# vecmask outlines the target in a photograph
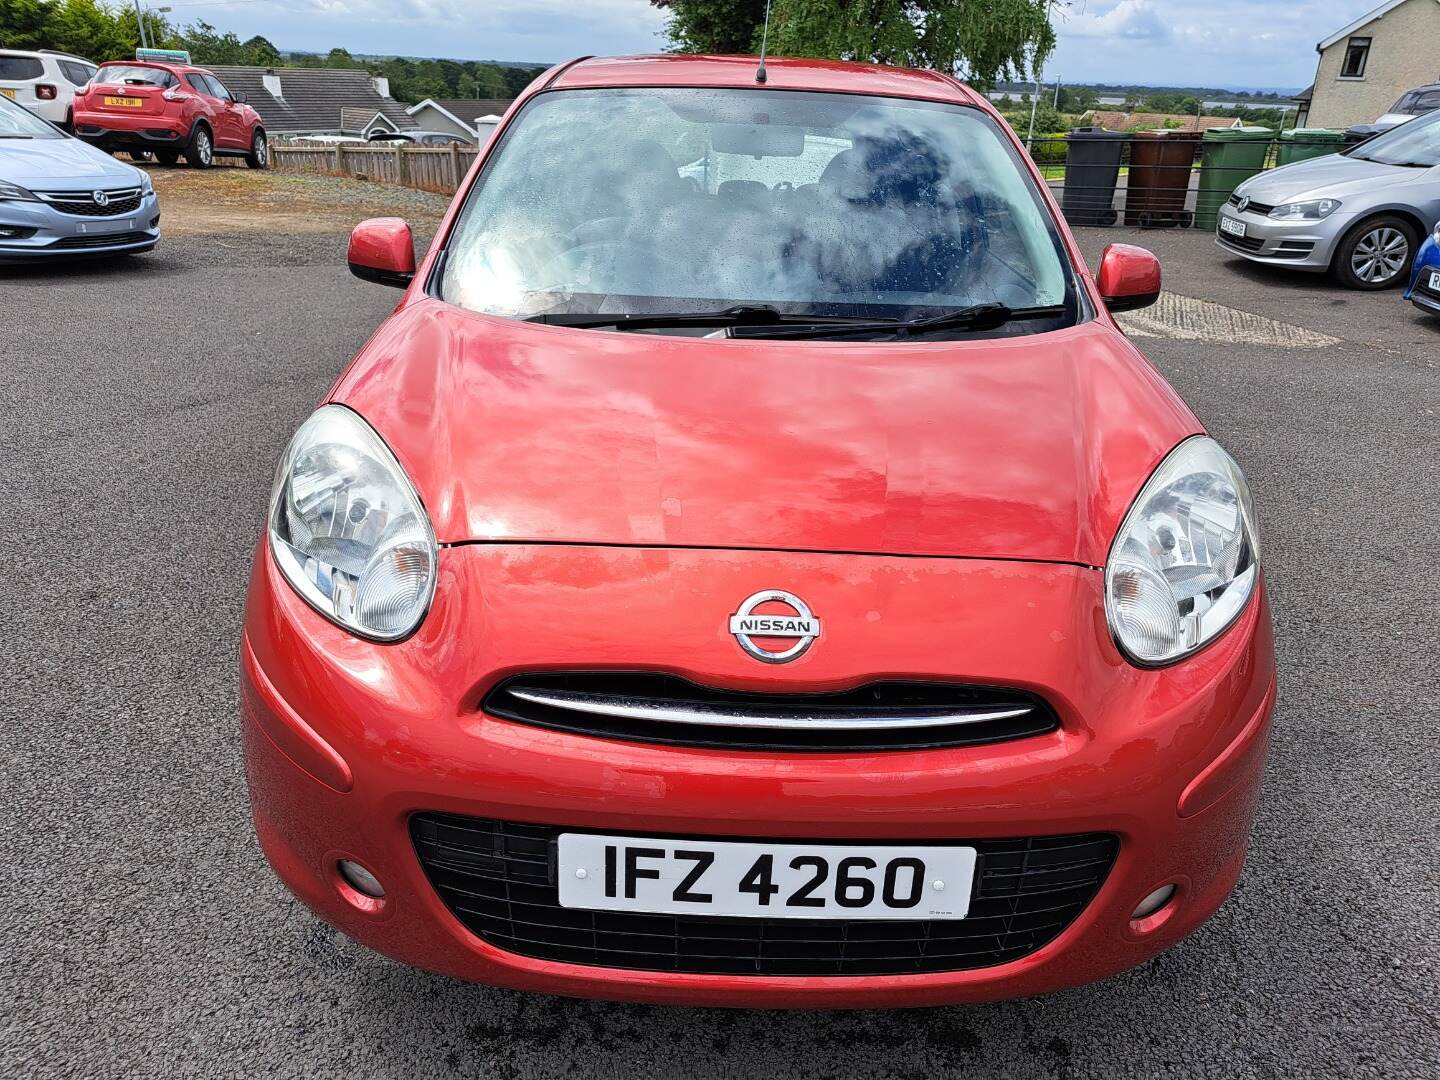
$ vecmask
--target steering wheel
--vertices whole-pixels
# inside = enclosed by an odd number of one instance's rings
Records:
[[[588,220],[577,225],[565,234],[564,238],[572,250],[580,246],[599,242],[610,241],[625,231],[627,219],[620,216],[606,216]]]

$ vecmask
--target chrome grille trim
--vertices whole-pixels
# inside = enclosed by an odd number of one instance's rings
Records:
[[[59,202],[72,203],[70,202],[93,203],[92,190],[63,192],[47,191],[31,191],[35,196],[43,201],[51,203]],[[123,189],[102,189],[111,201],[138,197],[141,193],[141,187],[130,187]]]
[[[513,688],[507,691],[511,696],[530,703],[590,715],[655,722],[773,730],[865,731],[883,727],[898,729],[936,728],[1004,720],[1025,716],[1034,710],[1028,706],[999,710],[957,710],[877,713],[863,710],[841,710],[834,713],[788,711],[719,706],[558,690],[541,691]]]
[[[480,703],[481,712],[498,720],[527,724],[573,735],[676,746],[779,752],[875,752],[976,746],[1044,735],[1059,729],[1059,718],[1041,695],[1021,689],[898,678],[880,679],[841,689],[812,690],[773,683],[767,688],[735,689],[703,685],[673,674],[651,671],[553,671],[511,675],[489,689]]]

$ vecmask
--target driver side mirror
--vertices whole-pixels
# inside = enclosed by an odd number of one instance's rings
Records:
[[[1154,304],[1158,300],[1162,287],[1162,276],[1160,262],[1153,253],[1140,247],[1124,244],[1110,244],[1103,250],[1097,279],[1097,284],[1105,305],[1112,313],[1134,310]]]
[[[238,103],[248,103],[248,96],[243,93],[232,93],[232,100]]]
[[[364,280],[399,288],[407,288],[415,276],[416,266],[412,235],[409,225],[402,219],[390,217],[365,220],[355,227],[350,237],[347,255],[348,266],[352,274]]]

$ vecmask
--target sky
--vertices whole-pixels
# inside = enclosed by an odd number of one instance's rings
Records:
[[[169,0],[175,22],[202,19],[245,38],[260,32],[282,49],[325,51],[338,44],[354,52],[544,62],[580,55],[655,51],[662,48],[662,15],[645,0]],[[1047,77],[1079,82],[1136,82],[1144,84],[1300,88],[1312,82],[1316,62],[1315,43],[1373,7],[1379,0],[1071,0],[1056,21],[1060,43],[1047,68]],[[158,6],[167,0],[145,0],[148,6]]]

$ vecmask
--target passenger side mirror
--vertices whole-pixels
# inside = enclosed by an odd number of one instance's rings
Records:
[[[399,288],[407,288],[415,276],[416,266],[411,229],[403,219],[390,217],[365,220],[355,227],[349,241],[347,259],[351,273],[364,280]]]
[[[1097,280],[1097,284],[1105,304],[1111,312],[1129,311],[1152,305],[1158,300],[1162,287],[1162,276],[1160,262],[1153,253],[1140,247],[1124,244],[1110,244],[1103,250]]]
[[[232,93],[232,99],[238,103],[248,103],[248,96],[243,93]]]

